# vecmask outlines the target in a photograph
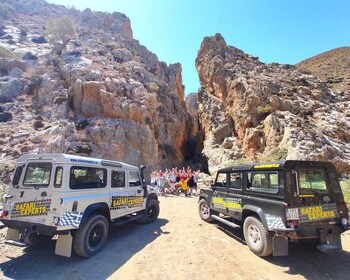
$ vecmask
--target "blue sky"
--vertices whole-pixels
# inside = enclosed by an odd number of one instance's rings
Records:
[[[175,1],[159,0],[47,0],[50,2],[76,8],[82,10],[88,7],[94,10],[106,12],[122,12],[130,18],[134,38],[158,56],[159,60],[164,61],[169,64],[178,62],[182,64],[182,76],[186,94],[198,91],[199,83],[195,65],[195,59],[203,37],[221,33],[228,44],[236,47],[251,55],[259,57],[261,61],[266,63],[273,62],[293,64],[323,52],[339,47],[350,45],[350,0],[269,0],[179,0]]]

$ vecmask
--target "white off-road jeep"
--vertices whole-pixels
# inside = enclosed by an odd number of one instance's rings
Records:
[[[73,249],[76,254],[83,257],[91,257],[102,249],[107,241],[110,223],[122,224],[135,220],[147,223],[155,221],[159,213],[159,203],[157,195],[152,189],[147,188],[143,178],[143,166],[139,168],[121,162],[63,154],[39,154],[35,155],[24,155],[19,158],[13,177],[12,184],[4,198],[4,205],[1,220],[8,228],[6,243],[22,246],[30,244],[36,244],[47,238],[57,237],[55,253],[62,256],[70,257]]]

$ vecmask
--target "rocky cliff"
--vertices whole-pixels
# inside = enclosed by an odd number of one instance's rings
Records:
[[[167,65],[133,38],[129,19],[121,13],[108,14],[89,10],[80,11],[46,3],[42,0],[3,0],[0,4],[0,144],[0,167],[3,181],[7,181],[15,159],[23,153],[52,152],[73,153],[123,161],[136,165],[147,164],[150,170],[161,167],[183,164],[185,156],[187,139],[193,130],[192,118],[186,110],[180,64]]]
[[[224,39],[219,33],[212,37],[205,37],[201,45],[196,60],[196,66],[202,87],[198,94],[199,106],[199,115],[204,134],[204,154],[208,161],[209,169],[212,173],[217,168],[231,164],[255,161],[266,161],[284,159],[304,159],[329,160],[335,163],[340,172],[350,172],[350,102],[349,95],[336,95],[323,83],[308,72],[299,69],[291,65],[283,65],[275,63],[267,64],[260,62],[258,58],[247,54],[237,48],[227,45]]]
[[[327,84],[334,92],[339,93],[350,93],[350,47],[342,47],[340,48],[334,49],[320,54],[305,60],[301,62],[296,65],[298,68],[310,71],[311,74],[314,75]]]

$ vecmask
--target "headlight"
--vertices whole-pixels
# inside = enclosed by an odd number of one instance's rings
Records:
[[[342,220],[342,225],[345,226],[349,225],[348,224],[348,220],[346,218],[342,218],[341,222]]]

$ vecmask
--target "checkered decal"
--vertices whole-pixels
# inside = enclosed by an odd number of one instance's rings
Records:
[[[265,217],[267,222],[268,228],[269,230],[278,229],[284,229],[286,228],[281,217],[268,214],[265,214]]]
[[[82,218],[83,214],[83,212],[65,212],[63,216],[60,220],[60,222],[59,226],[63,227],[68,226],[73,226],[74,228],[78,228]]]

